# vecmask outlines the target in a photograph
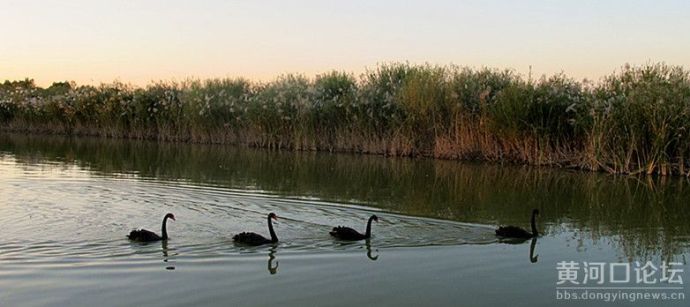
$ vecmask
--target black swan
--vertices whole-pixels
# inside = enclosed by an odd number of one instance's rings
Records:
[[[539,209],[533,209],[531,219],[531,228],[532,232],[531,233],[519,227],[515,226],[511,226],[499,227],[495,232],[497,236],[508,238],[523,238],[527,239],[528,238],[537,237],[538,233],[535,220],[537,215],[539,215]]]
[[[153,232],[145,229],[133,230],[130,233],[127,237],[131,240],[141,242],[150,242],[164,240],[168,240],[168,236],[166,226],[168,218],[169,218],[175,221],[175,216],[171,213],[165,214],[162,224],[162,237]]]
[[[371,237],[371,225],[372,221],[378,222],[378,218],[376,215],[372,215],[368,220],[365,234],[362,234],[351,228],[341,226],[335,227],[329,232],[331,236],[341,240],[346,240],[355,241],[360,240],[367,239]]]
[[[273,213],[268,214],[268,224],[269,232],[271,237],[272,238],[268,239],[258,234],[251,232],[243,232],[234,236],[233,237],[233,241],[239,243],[252,246],[257,246],[272,243],[278,242],[278,239],[274,231],[272,223],[272,219],[277,220],[277,216]]]

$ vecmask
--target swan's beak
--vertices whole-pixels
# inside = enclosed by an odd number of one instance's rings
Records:
[[[174,221],[176,221],[176,218],[173,216],[170,218]]]

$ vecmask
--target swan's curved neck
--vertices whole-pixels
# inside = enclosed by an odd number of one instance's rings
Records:
[[[365,238],[370,238],[371,236],[371,225],[374,218],[373,216],[371,217],[370,217],[367,223],[365,235]]]
[[[166,223],[167,225],[168,216],[165,216],[162,223],[162,238],[163,240],[167,240],[168,239],[167,228]]]
[[[268,220],[268,224],[269,232],[271,239],[272,242],[278,242],[278,239],[273,228],[272,221],[271,217],[269,215]]]
[[[539,236],[538,235],[538,233],[536,225],[536,212],[533,212],[532,214],[531,221],[531,225],[532,235],[535,237]]]

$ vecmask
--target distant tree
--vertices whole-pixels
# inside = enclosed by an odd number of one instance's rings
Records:
[[[32,79],[26,78],[26,79],[18,81],[13,81],[5,80],[3,84],[2,83],[2,87],[4,90],[15,89],[29,89],[36,88],[35,84],[34,79]]]
[[[76,87],[76,86],[77,85],[72,82],[65,81],[63,82],[54,82],[51,86],[46,89],[46,92],[50,95],[56,95],[63,94],[68,92],[72,89]]]

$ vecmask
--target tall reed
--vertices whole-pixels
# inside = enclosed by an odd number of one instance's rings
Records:
[[[690,74],[686,68],[661,64],[627,66],[597,82],[577,81],[562,74],[527,79],[509,70],[475,69],[453,66],[413,65],[404,62],[379,65],[358,77],[347,73],[334,71],[310,78],[300,75],[285,75],[265,84],[244,79],[219,79],[153,83],[143,88],[121,83],[103,84],[99,86],[79,86],[72,82],[57,82],[47,88],[37,87],[31,79],[0,83],[0,121],[3,130],[12,131],[117,137],[205,143],[225,143],[272,148],[368,153],[407,156],[425,156],[448,159],[471,159],[540,165],[552,165],[615,173],[677,175],[690,175]]]

